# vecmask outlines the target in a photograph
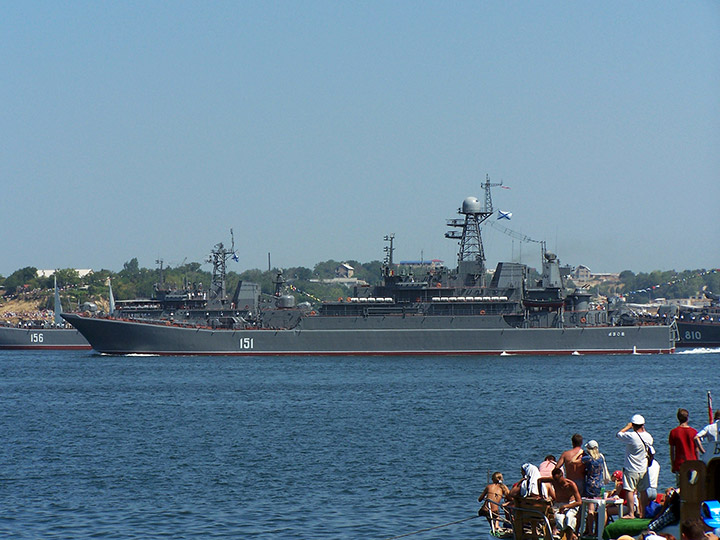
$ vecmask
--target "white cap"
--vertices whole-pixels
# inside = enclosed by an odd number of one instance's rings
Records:
[[[643,425],[645,424],[645,420],[643,416],[639,414],[635,414],[630,420],[632,424],[637,425]]]

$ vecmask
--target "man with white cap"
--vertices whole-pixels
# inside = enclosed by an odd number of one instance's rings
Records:
[[[617,433],[617,438],[626,444],[625,457],[623,471],[623,488],[627,493],[628,511],[624,517],[635,518],[635,491],[639,492],[640,500],[637,517],[643,517],[644,509],[647,504],[647,490],[650,486],[648,472],[648,464],[649,455],[654,455],[653,438],[645,429],[645,419],[640,414],[635,414],[627,425]]]

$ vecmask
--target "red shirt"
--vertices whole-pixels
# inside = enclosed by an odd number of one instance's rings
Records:
[[[679,426],[671,430],[669,437],[669,445],[674,451],[674,458],[672,461],[672,472],[678,472],[682,463],[688,460],[693,460],[697,459],[696,454],[695,445],[693,440],[697,432],[694,428],[687,426]]]

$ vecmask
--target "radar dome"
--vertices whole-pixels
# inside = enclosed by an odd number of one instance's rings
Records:
[[[468,197],[463,201],[462,208],[462,213],[466,214],[470,214],[481,213],[483,210],[480,202],[477,197]]]

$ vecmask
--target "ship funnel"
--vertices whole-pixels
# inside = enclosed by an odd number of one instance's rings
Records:
[[[556,255],[547,251],[544,255],[545,261],[543,261],[542,286],[545,288],[563,288],[563,284],[559,266],[559,261]]]

